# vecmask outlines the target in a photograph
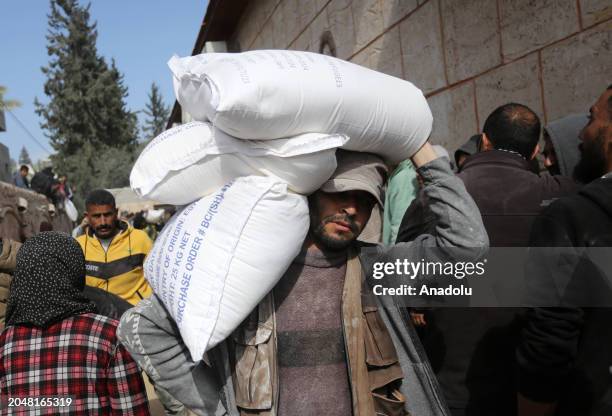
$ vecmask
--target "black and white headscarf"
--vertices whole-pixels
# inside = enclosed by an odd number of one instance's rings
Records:
[[[96,311],[95,305],[88,300],[82,293],[85,283],[85,262],[83,253],[78,243],[68,235],[60,232],[43,232],[29,239],[23,244],[17,255],[17,263],[9,294],[7,307],[6,320],[6,325],[14,325],[21,324],[45,327],[70,316]]]

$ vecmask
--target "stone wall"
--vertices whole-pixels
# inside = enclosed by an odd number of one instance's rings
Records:
[[[69,219],[64,211],[57,209],[55,213],[51,214],[49,210],[49,203],[46,198],[42,195],[29,190],[19,189],[7,183],[0,182],[0,237],[10,238],[17,241],[21,241],[39,232],[41,223],[46,222],[52,225],[53,230],[70,233],[74,225]],[[27,202],[27,210],[21,212],[18,207],[18,199],[23,197]]]
[[[426,94],[434,116],[433,142],[445,145],[451,152],[475,133],[479,132],[488,114],[499,105],[512,101],[523,103],[531,107],[545,123],[575,112],[585,112],[600,94],[612,81],[611,35],[612,31],[612,3],[608,0],[259,0],[250,2],[231,40],[243,50],[277,48],[322,52],[322,39],[333,39],[323,45],[325,51],[334,51],[336,56],[413,82]]]
[[[11,163],[9,150],[4,144],[0,143],[0,181],[5,181],[7,182],[12,180]]]

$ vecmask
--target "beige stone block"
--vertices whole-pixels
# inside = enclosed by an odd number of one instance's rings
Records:
[[[316,0],[316,7],[317,11],[319,11],[326,7],[329,1],[330,0]]]
[[[290,39],[288,34],[289,26],[288,22],[284,14],[286,1],[282,1],[272,14],[267,24],[271,26],[273,48],[278,49],[286,49],[293,39]]]
[[[297,15],[298,23],[298,27],[300,32],[306,28],[312,21],[315,17],[319,11],[318,6],[316,0],[293,0],[295,8]]]
[[[275,48],[274,43],[274,39],[272,27],[272,22],[269,20],[263,27],[260,33],[255,40],[251,48],[252,49],[271,49]]]
[[[612,20],[572,37],[559,43],[546,48],[542,52],[544,99],[548,120],[553,120],[575,112],[586,112],[605,89],[612,81],[611,71],[612,57],[611,45],[612,41]]]
[[[272,13],[280,2],[281,0],[258,0],[254,3],[257,3],[257,5],[261,10],[262,16],[262,20],[263,18],[262,24],[270,17]]]
[[[502,105],[511,102],[515,102],[528,106],[539,116],[542,124],[544,124],[543,111],[539,78],[539,66],[537,52],[526,57],[497,69],[481,76],[476,79],[476,93],[478,112],[479,127],[482,128],[487,117],[493,110]]]
[[[330,28],[336,47],[336,56],[342,59],[347,59],[352,55],[356,41],[353,17],[350,0],[331,0],[327,7]]]
[[[263,49],[262,45],[263,45],[261,34],[257,36],[251,45],[249,49],[250,50],[256,50]],[[242,50],[245,51],[245,49]]]
[[[449,82],[453,83],[476,75],[501,63],[499,47],[499,34],[497,28],[497,10],[495,1],[487,0],[440,0],[441,6],[446,59]]]
[[[315,52],[312,47],[310,38],[311,38],[310,30],[308,27],[292,44],[288,49],[299,51],[306,51]]]
[[[256,6],[255,3],[250,3],[240,20],[238,25],[238,29],[234,35],[234,39],[239,43],[241,51],[249,50],[258,34],[261,27],[263,15],[261,13],[262,9]]]
[[[353,13],[354,26],[356,43],[355,42],[354,52],[359,51],[374,39],[383,33],[383,18],[381,4],[379,0],[353,0],[351,6]]]
[[[451,154],[474,134],[478,133],[474,103],[473,82],[468,82],[460,85],[449,90],[446,90],[431,97],[428,100],[433,116],[433,129],[430,138],[432,143],[444,146]]]
[[[330,29],[329,21],[327,15],[327,10],[323,9],[318,15],[305,29],[291,46],[291,49],[298,50],[309,51],[319,53],[320,45],[322,36],[325,31],[329,31]]]
[[[612,2],[609,0],[580,0],[580,7],[583,26],[588,27],[612,18]]]
[[[502,50],[505,60],[511,60],[563,38],[579,30],[577,6],[576,0],[499,0],[501,24]]]
[[[307,2],[298,0],[282,0],[279,7],[283,23],[283,30],[282,39],[280,40],[281,48],[286,49],[297,37],[303,29],[300,22],[300,16],[299,12]]]
[[[315,19],[309,27],[310,31],[310,42],[314,52],[320,52],[320,46],[322,37],[325,32],[330,31],[330,23],[328,17],[327,9],[324,9]]]
[[[446,86],[446,80],[444,70],[444,62],[438,5],[438,1],[430,1],[405,20],[399,24],[399,28],[401,39],[402,55],[405,78],[427,93]]]
[[[383,17],[383,26],[385,29],[394,24],[403,18],[409,13],[418,7],[417,0],[381,0],[381,4]],[[436,0],[432,0],[435,2]]]
[[[400,50],[399,29],[396,27],[387,32],[355,56],[351,61],[358,64],[402,79],[402,71],[401,60],[398,58],[401,52]]]

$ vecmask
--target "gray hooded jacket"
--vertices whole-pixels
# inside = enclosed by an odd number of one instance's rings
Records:
[[[560,174],[564,176],[572,177],[574,168],[578,163],[580,156],[580,152],[578,146],[580,142],[579,138],[579,134],[584,126],[588,123],[588,116],[585,114],[573,114],[551,122],[544,127],[552,142],[559,167]]]

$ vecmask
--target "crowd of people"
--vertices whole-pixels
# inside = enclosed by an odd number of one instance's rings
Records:
[[[596,99],[587,116],[575,114],[542,127],[538,115],[525,105],[510,102],[494,110],[487,118],[480,134],[473,136],[450,157],[428,143],[392,171],[377,155],[338,150],[336,171],[320,189],[308,197],[311,225],[302,249],[279,282],[226,341],[206,353],[205,359],[193,361],[171,316],[144,278],[143,263],[153,244],[147,233],[120,219],[113,195],[103,190],[92,191],[86,201],[87,226],[76,239],[59,232],[37,234],[22,245],[3,238],[0,247],[0,309],[7,326],[0,335],[0,394],[4,398],[71,397],[70,408],[56,407],[48,413],[149,415],[142,372],[146,373],[169,414],[228,415],[408,415],[416,415],[612,415],[612,309],[574,306],[517,308],[403,308],[391,300],[374,296],[367,286],[367,256],[427,260],[458,247],[471,259],[481,259],[490,247],[612,247],[612,85]],[[562,264],[554,273],[575,273],[583,269]],[[540,172],[536,157],[542,152],[547,172]],[[27,187],[27,170],[14,180]],[[538,144],[543,129],[544,148]]]
[[[77,215],[77,211],[72,202],[74,194],[65,174],[57,175],[53,172],[53,167],[47,167],[31,176],[31,168],[27,165],[21,165],[18,171],[13,175],[12,183],[16,188],[31,190],[45,197],[47,203],[44,209],[48,214],[47,218],[41,221],[37,225],[35,220],[34,224],[28,214],[32,208],[30,207],[27,199],[22,196],[17,198],[17,207],[20,221],[23,225],[19,231],[22,240],[26,239],[38,232],[52,231],[54,228],[54,219],[61,213],[67,213],[66,218],[60,219],[59,224],[55,224],[60,229],[65,229],[70,226],[71,216]]]
[[[49,200],[55,204],[59,203],[63,200],[67,199],[72,200],[74,196],[73,191],[69,183],[65,174],[56,175],[53,171],[53,167],[45,167],[39,172],[34,173],[30,182],[29,176],[30,174],[30,167],[27,165],[21,165],[18,171],[14,173],[12,182],[14,186],[24,189],[29,189],[46,196]]]

